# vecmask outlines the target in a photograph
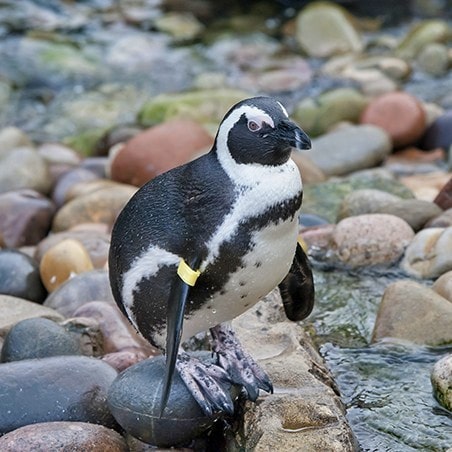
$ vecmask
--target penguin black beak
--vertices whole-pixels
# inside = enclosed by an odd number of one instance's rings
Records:
[[[297,125],[293,121],[286,120],[282,121],[278,127],[280,130],[280,134],[281,138],[285,139],[288,144],[292,147],[298,150],[307,150],[311,149],[311,141],[307,134]]]

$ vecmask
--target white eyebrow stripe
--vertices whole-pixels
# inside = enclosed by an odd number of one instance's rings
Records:
[[[273,128],[275,128],[274,122],[272,118],[269,116],[265,114],[261,115],[247,116],[248,121],[256,121],[260,126],[262,122],[264,122],[269,125]]]
[[[278,101],[277,102],[280,106],[283,112],[286,117],[289,117],[288,113],[285,107]]]

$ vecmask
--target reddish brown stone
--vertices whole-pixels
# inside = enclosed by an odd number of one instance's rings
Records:
[[[450,208],[452,208],[452,177],[441,189],[440,191],[434,200],[435,203],[444,210],[446,210]]]
[[[139,186],[158,175],[182,164],[186,163],[211,147],[213,139],[201,125],[191,120],[171,120],[139,133],[125,144],[112,159],[111,170],[111,176],[113,180]]]
[[[361,123],[366,124],[372,124],[383,128],[390,136],[393,142],[394,147],[400,147],[412,144],[418,140],[424,133],[426,128],[426,117],[425,112],[420,102],[410,94],[402,92],[392,92],[380,96],[372,100],[365,109],[361,116]]]
[[[445,152],[442,148],[438,148],[428,151],[424,151],[412,146],[407,148],[402,149],[387,157],[385,161],[386,164],[401,163],[410,163],[414,164],[421,163],[433,163],[445,160],[446,156]]]

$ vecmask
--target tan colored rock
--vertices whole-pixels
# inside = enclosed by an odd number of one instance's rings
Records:
[[[241,432],[234,438],[245,450],[262,451],[302,451],[310,452],[314,450],[350,452],[356,450],[353,434],[346,420],[344,407],[334,391],[332,380],[321,359],[308,337],[299,324],[287,321],[282,312],[282,302],[278,291],[274,291],[252,309],[233,321],[233,326],[244,347],[268,373],[274,384],[275,394],[261,396],[256,403],[246,402]]]
[[[48,292],[52,292],[63,283],[73,276],[80,273],[94,269],[88,252],[81,242],[71,239],[66,239],[51,247],[43,256],[40,263],[40,273],[42,281]]]
[[[46,307],[34,302],[32,302],[8,295],[0,295],[0,336],[4,337],[13,325],[22,320],[37,317],[43,317],[58,322],[64,320],[63,316],[53,309]]]
[[[435,282],[431,288],[437,293],[451,302],[452,302],[452,271],[448,271],[439,277]]]
[[[136,191],[136,187],[123,184],[116,184],[115,186],[107,187],[75,198],[64,205],[55,216],[52,228],[54,232],[64,231],[80,223],[97,222],[112,225],[119,213],[131,197]]]
[[[372,336],[372,342],[387,338],[397,338],[411,341],[415,343],[435,346],[452,343],[452,303],[441,296],[431,289],[413,281],[406,280],[396,282],[388,286],[385,291],[379,308]]]
[[[325,181],[326,177],[322,170],[310,159],[308,155],[292,152],[292,158],[297,165],[301,174],[303,183],[305,184],[321,182]]]
[[[378,265],[390,265],[394,263],[402,256],[405,249],[414,237],[414,233],[411,227],[402,219],[392,215],[382,214],[367,214],[346,218],[338,223],[332,235],[332,247],[338,259],[345,264],[354,267]]]
[[[435,396],[441,405],[445,407],[447,410],[452,411],[452,354],[449,354],[438,361],[434,365],[431,376],[431,380]]]
[[[419,231],[407,248],[403,259],[400,266],[408,273],[419,278],[435,278],[452,269],[452,227],[446,228],[429,228]]]
[[[451,173],[440,171],[424,174],[418,174],[411,176],[401,177],[399,180],[413,192],[416,198],[429,201],[433,201],[443,187],[450,179],[452,175]]]

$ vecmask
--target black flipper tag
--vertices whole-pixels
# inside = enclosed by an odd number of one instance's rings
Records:
[[[177,275],[172,285],[170,295],[167,302],[167,328],[166,351],[166,364],[164,381],[160,405],[160,412],[159,417],[161,418],[166,407],[171,389],[174,372],[179,348],[181,339],[185,307],[189,292],[190,286]],[[198,268],[201,259],[197,256],[187,263],[190,268]]]
[[[278,286],[280,290],[285,312],[288,318],[293,321],[297,321],[305,319],[312,311],[314,305],[315,293],[313,276],[309,261],[302,247],[298,242],[293,262],[288,274]]]

